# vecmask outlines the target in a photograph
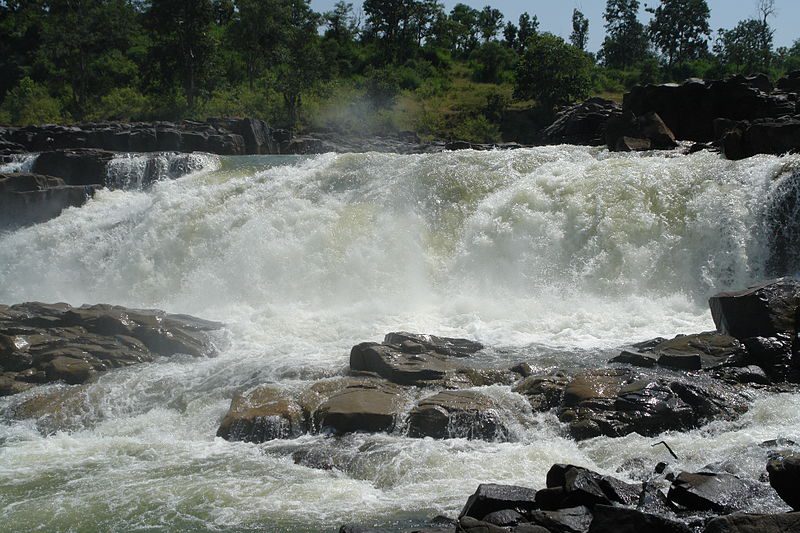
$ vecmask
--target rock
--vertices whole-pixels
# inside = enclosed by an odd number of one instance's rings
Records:
[[[707,523],[704,533],[800,533],[800,513],[774,514],[775,515],[735,513],[727,516],[714,518]]]
[[[614,151],[621,152],[648,151],[652,146],[650,139],[646,139],[625,136],[618,138],[614,146]]]
[[[800,93],[800,71],[794,71],[789,73],[784,77],[779,79],[776,84],[777,88],[782,91]]]
[[[23,173],[14,174],[0,174],[0,229],[17,227],[44,222],[59,216],[64,209],[71,207],[81,207],[94,193],[94,189],[81,186],[66,186],[63,180],[51,176]]]
[[[617,385],[607,376],[602,392],[597,393],[586,387],[582,396],[573,395],[568,402],[566,394],[559,411],[559,420],[569,424],[569,430],[574,439],[582,440],[602,435],[611,436],[621,436],[634,432],[648,436],[671,430],[685,430],[709,420],[734,417],[747,410],[747,400],[729,386],[719,383],[692,384],[687,382],[658,379],[646,379],[631,381],[632,377]]]
[[[756,365],[750,365],[743,367],[728,367],[720,369],[716,375],[721,379],[734,383],[762,385],[768,385],[773,383],[762,368]]]
[[[657,113],[677,139],[701,142],[715,141],[714,120],[720,118],[738,121],[773,117],[775,118],[794,113],[794,107],[783,96],[767,94],[753,85],[764,87],[762,80],[748,80],[738,76],[730,79],[705,82],[701,80],[692,79],[680,84],[649,85],[635,87],[624,96],[623,111],[638,116],[651,112]]]
[[[571,379],[563,375],[542,376],[537,375],[528,377],[520,382],[512,389],[513,391],[526,396],[532,408],[535,412],[543,412],[557,407],[561,404],[565,388]]]
[[[276,439],[294,438],[306,431],[306,424],[302,410],[298,403],[283,394],[281,390],[268,386],[260,386],[255,389],[244,394],[236,395],[233,399],[229,410],[223,419],[216,435],[230,441],[242,441],[258,443]]]
[[[510,530],[506,528],[494,525],[487,522],[481,521],[468,516],[466,516],[459,519],[459,523],[456,532],[459,533],[506,533]]]
[[[728,132],[723,138],[722,143],[724,155],[731,160],[740,160],[759,154],[767,154],[782,155],[800,150],[800,120],[796,117],[787,116],[779,118],[756,120],[739,124],[736,128]]]
[[[591,510],[586,507],[574,507],[555,511],[537,510],[530,513],[530,523],[546,528],[549,531],[555,533],[584,533],[588,531],[593,518]]]
[[[510,526],[512,527],[517,525],[525,520],[523,515],[516,511],[511,509],[507,509],[503,510],[497,511],[488,514],[483,517],[483,521],[494,525],[503,527]]]
[[[670,340],[657,339],[658,342],[651,342],[638,345],[625,350],[610,362],[627,363],[637,366],[650,367],[656,365],[679,370],[695,370],[708,369],[736,363],[743,360],[747,355],[744,346],[734,337],[713,332],[688,335],[680,335]]]
[[[599,146],[605,144],[606,133],[606,126],[611,119],[621,114],[621,109],[618,103],[600,98],[591,98],[586,101],[568,108],[558,114],[554,122],[542,131],[543,141],[548,144],[569,144]]]
[[[48,381],[63,381],[69,384],[80,384],[85,382],[95,374],[95,368],[84,359],[77,359],[70,357],[58,356],[51,360],[44,368]]]
[[[115,154],[109,151],[90,149],[74,149],[43,152],[37,157],[32,168],[32,172],[62,178],[67,185],[92,185],[100,187],[104,185],[109,161],[114,158]]]
[[[593,508],[593,519],[588,533],[692,533],[691,529],[684,524],[653,514],[644,513],[637,510],[605,505],[598,505]]]
[[[396,384],[424,386],[440,382],[456,371],[464,367],[460,364],[453,361],[450,357],[431,350],[421,353],[406,353],[397,345],[380,344],[372,342],[365,342],[353,347],[350,356],[350,369],[356,371],[372,372]]]
[[[183,315],[172,315],[156,310],[136,310],[117,306],[99,305],[74,308],[66,304],[44,304],[32,302],[8,306],[0,306],[0,358],[3,362],[4,375],[12,379],[34,383],[62,381],[72,384],[84,383],[97,373],[120,367],[151,361],[158,355],[169,356],[179,352],[195,355],[214,355],[215,350],[209,333],[223,325]],[[6,395],[18,392],[19,387],[6,387]]]
[[[501,511],[512,510],[518,513],[524,514],[536,509],[535,499],[536,491],[529,488],[511,485],[489,484],[481,484],[468,499],[458,518],[469,517],[480,520],[488,515]]]
[[[705,472],[695,473],[681,472],[672,483],[668,493],[668,499],[675,504],[692,511],[711,511],[725,514],[733,512],[744,506],[748,499],[752,498],[757,492],[755,483],[746,481],[730,474]]]
[[[490,397],[473,390],[460,390],[456,391],[444,391],[420,401],[411,411],[408,418],[409,437],[431,437],[439,439],[450,438],[462,438],[504,441],[508,438],[508,431],[500,417],[497,407]]]
[[[792,509],[796,511],[800,510],[800,454],[790,453],[791,454],[780,455],[770,460],[766,467],[769,474],[769,478],[770,484],[778,494]]]
[[[542,509],[553,510],[583,506],[592,508],[596,505],[606,505],[617,504],[631,506],[638,502],[641,491],[641,486],[628,484],[610,476],[604,476],[587,469],[571,465],[557,464],[552,466],[547,475],[546,482],[547,488],[538,492],[536,498],[537,503]]]
[[[711,297],[709,302],[716,327],[719,332],[741,339],[753,337],[774,337],[781,333],[786,334],[793,338],[795,331],[795,313],[800,303],[800,282],[790,278],[782,278],[762,283],[741,291],[724,292]]]
[[[405,402],[405,398],[403,389],[385,381],[369,379],[351,380],[342,388],[331,395],[319,405],[313,415],[315,426],[321,431],[331,431],[336,434],[342,434],[354,432],[389,432],[394,428]]]
[[[457,357],[467,357],[485,348],[481,343],[467,339],[457,338],[441,337],[425,334],[419,334],[404,332],[391,332],[386,335],[384,339],[384,344],[393,345],[401,345],[405,342],[410,342],[424,346],[427,350],[431,350],[443,355]]]

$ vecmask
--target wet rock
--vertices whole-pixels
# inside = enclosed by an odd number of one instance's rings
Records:
[[[507,533],[509,529],[486,522],[467,516],[460,518],[458,526],[456,530],[457,533]]]
[[[386,335],[384,339],[384,344],[396,345],[400,345],[404,342],[411,342],[423,345],[426,349],[431,350],[443,355],[458,357],[467,357],[485,348],[481,343],[467,339],[443,337],[425,334],[419,334],[404,332],[391,332]]]
[[[672,149],[678,146],[673,133],[657,113],[650,112],[637,116],[630,112],[624,112],[609,121],[606,130],[606,144],[610,150],[621,151],[638,151],[654,149]]]
[[[232,441],[242,441],[258,443],[276,439],[284,439],[297,437],[306,430],[306,424],[302,410],[298,403],[278,389],[270,386],[260,386],[255,389],[244,394],[236,395],[217,432],[217,436]]]
[[[717,376],[721,379],[734,383],[761,385],[767,385],[771,384],[771,380],[760,366],[753,365],[742,367],[729,367],[723,368],[718,371]]]
[[[631,364],[635,366],[650,367],[657,365],[678,370],[695,370],[708,369],[735,363],[742,360],[746,357],[746,349],[736,338],[714,332],[686,335],[680,335],[670,340],[660,340],[660,342],[648,342],[635,345],[625,350],[610,362]]]
[[[382,380],[366,379],[355,380],[350,380],[345,386],[332,394],[320,404],[314,413],[314,425],[321,431],[331,431],[336,434],[356,432],[388,432],[394,428],[405,402],[404,389]]]
[[[37,428],[42,434],[49,435],[61,431],[71,431],[79,429],[89,422],[92,416],[97,416],[94,409],[90,403],[85,386],[54,386],[27,398],[21,402],[12,406],[10,412],[12,417],[19,420],[26,419],[35,419]]]
[[[99,305],[74,308],[66,304],[44,304],[34,302],[0,307],[0,357],[5,363],[1,374],[10,379],[33,383],[61,381],[71,384],[84,383],[96,374],[110,369],[151,361],[159,355],[168,356],[178,353],[197,355],[214,355],[214,348],[209,333],[223,325],[183,315],[172,315],[156,310],[135,310],[117,306]],[[6,394],[18,392],[20,387],[6,387]]]
[[[512,510],[518,513],[525,514],[536,508],[535,498],[536,491],[529,488],[511,485],[489,484],[481,484],[473,494],[468,499],[458,518],[469,517],[480,520],[488,515],[501,511]]]
[[[506,527],[510,527],[518,525],[521,522],[526,521],[523,515],[516,511],[511,509],[506,509],[504,510],[496,511],[488,514],[483,517],[483,521],[497,526]]]
[[[621,152],[647,151],[652,149],[652,142],[648,139],[637,138],[635,137],[623,136],[618,138],[614,145],[614,151]]]
[[[691,529],[682,523],[668,519],[658,515],[645,513],[632,509],[602,505],[598,505],[593,508],[593,518],[589,532],[594,533],[691,533]]]
[[[790,278],[781,278],[762,283],[741,291],[725,292],[713,296],[709,301],[713,318],[718,331],[742,340],[753,337],[774,337],[780,334],[787,334],[793,338],[795,327],[795,313],[800,303],[800,282]]]
[[[372,372],[392,382],[403,385],[426,385],[442,380],[462,366],[450,361],[448,357],[434,352],[428,352],[421,354],[411,354],[403,352],[400,348],[372,342],[366,342],[353,347],[350,356],[350,369],[357,371]]]
[[[523,395],[527,398],[532,408],[536,412],[543,412],[558,407],[561,403],[565,388],[571,379],[563,375],[537,375],[528,377],[514,386],[513,391]]]
[[[609,505],[613,504],[634,505],[638,502],[641,491],[641,486],[629,484],[610,476],[605,476],[584,468],[571,465],[557,464],[552,466],[547,475],[546,482],[547,488],[537,492],[536,501],[542,509],[554,510],[582,506],[591,508],[596,505]]]
[[[103,150],[85,149],[63,150],[44,152],[39,155],[34,162],[32,169],[33,173],[57,177],[63,179],[66,184],[83,186],[90,185],[101,187],[105,184],[108,162],[116,156],[113,152]]]
[[[722,139],[723,153],[729,160],[740,160],[759,154],[771,154],[780,155],[795,152],[800,148],[800,120],[796,117],[785,116],[780,118],[757,120],[750,122],[741,123],[734,129],[726,134]]]
[[[791,453],[777,456],[769,461],[766,467],[769,474],[769,480],[770,484],[784,501],[796,511],[800,510],[800,454]]]
[[[450,438],[461,438],[491,440],[506,440],[509,433],[501,418],[496,405],[490,397],[473,390],[459,390],[457,391],[444,391],[420,401],[411,411],[408,418],[409,437],[431,437],[439,439]]]
[[[735,513],[727,516],[714,518],[706,526],[704,533],[800,533],[800,513],[775,514],[771,515],[765,514],[755,514]]]
[[[730,474],[705,472],[695,473],[681,472],[672,483],[668,493],[668,499],[673,503],[686,509],[694,511],[711,511],[719,513],[731,513],[743,507],[749,499],[758,494],[755,482],[746,481]]]
[[[584,533],[589,530],[593,517],[591,510],[586,507],[581,506],[579,507],[569,508],[553,511],[541,510],[537,510],[530,513],[530,523],[546,528],[549,531],[555,533]]]
[[[63,180],[54,177],[23,173],[0,174],[0,229],[13,228],[45,222],[60,215],[63,210],[72,207],[81,207],[95,191],[82,186],[66,186]]]

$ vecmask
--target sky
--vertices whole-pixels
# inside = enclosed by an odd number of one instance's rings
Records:
[[[456,3],[464,3],[478,9],[488,4],[504,13],[506,20],[512,20],[516,23],[520,14],[525,11],[533,15],[537,15],[540,22],[540,31],[547,31],[568,39],[571,32],[571,18],[574,7],[580,9],[590,21],[590,34],[588,50],[595,52],[599,49],[604,37],[604,32],[602,15],[606,4],[604,0],[443,0],[448,12]],[[795,40],[800,39],[800,0],[775,0],[776,16],[770,20],[775,30],[774,42],[776,47],[792,45]],[[710,27],[715,31],[721,28],[728,29],[733,27],[741,20],[754,17],[756,13],[756,0],[707,0],[711,11]],[[323,12],[331,9],[337,0],[311,0],[311,6],[315,11]],[[654,7],[660,3],[656,0],[642,0],[641,20],[645,23],[651,16],[643,10],[646,4]],[[348,0],[359,10],[362,0]]]

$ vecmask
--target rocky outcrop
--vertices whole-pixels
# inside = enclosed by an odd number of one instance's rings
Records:
[[[800,513],[772,514],[751,514],[738,513],[716,518],[709,521],[703,533],[795,533],[800,532]]]
[[[621,115],[621,109],[620,105],[612,101],[600,98],[591,98],[586,101],[568,108],[560,112],[553,123],[542,131],[542,141],[547,144],[569,144],[598,146],[606,144],[606,130],[607,124]]]
[[[281,390],[271,386],[260,386],[243,394],[238,394],[233,398],[230,409],[223,419],[217,432],[217,436],[232,441],[261,442],[277,439],[295,438],[306,431],[306,422],[300,405],[291,398],[283,394]]]
[[[715,141],[714,119],[722,118],[737,121],[779,117],[796,114],[796,102],[783,94],[770,94],[771,85],[764,75],[751,78],[736,76],[726,80],[707,81],[690,79],[681,84],[648,85],[635,87],[624,96],[623,110],[641,116],[651,112],[656,112],[678,139],[704,142]]]
[[[786,116],[781,118],[757,120],[750,122],[739,122],[722,137],[722,147],[724,155],[730,160],[741,160],[759,154],[768,154],[781,155],[800,151],[800,117],[796,116],[792,117]]]
[[[338,435],[355,432],[390,432],[394,429],[405,403],[404,392],[402,388],[382,380],[368,379],[351,380],[323,401],[317,408],[313,415],[315,427],[321,432],[331,432]]]
[[[800,282],[791,278],[783,278],[775,280],[767,281],[744,290],[720,293],[710,298],[710,307],[715,324],[721,333],[741,339],[756,337],[773,337],[784,334],[794,337],[796,325],[796,312],[800,304]]]
[[[108,163],[114,158],[116,154],[105,150],[89,149],[69,149],[44,152],[37,157],[32,168],[33,173],[53,176],[63,179],[68,185],[85,185],[104,186]]]
[[[0,174],[0,229],[14,228],[46,221],[58,216],[65,209],[69,207],[81,207],[94,193],[94,188],[82,186],[69,186],[60,178],[27,173],[16,173],[14,174]]]
[[[99,373],[112,369],[152,361],[158,356],[169,356],[180,353],[196,356],[214,355],[215,351],[209,332],[220,329],[223,325],[184,315],[174,315],[156,310],[140,310],[108,305],[97,305],[74,308],[66,304],[25,303],[11,306],[0,306],[0,389],[4,395],[17,393],[39,384],[60,381],[70,384],[85,383]]]

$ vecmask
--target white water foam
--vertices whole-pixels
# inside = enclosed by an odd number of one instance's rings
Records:
[[[10,160],[6,162],[0,162],[0,173],[21,173],[30,172],[36,159],[39,155],[35,153],[27,153],[23,154],[12,154],[6,157]]]
[[[479,482],[498,481],[540,488],[552,462],[574,462],[623,477],[633,476],[635,460],[650,466],[666,457],[640,436],[575,443],[565,437],[552,415],[525,415],[512,443],[416,440],[397,435],[353,435],[340,440],[316,435],[258,446],[216,440],[216,427],[234,393],[270,380],[293,390],[345,369],[350,346],[401,329],[475,338],[496,349],[487,357],[542,366],[602,363],[616,346],[629,342],[713,328],[705,299],[717,290],[743,286],[764,276],[769,253],[768,198],[788,171],[800,168],[800,157],[761,156],[733,163],[708,152],[679,157],[648,154],[612,155],[597,149],[561,146],[504,152],[460,152],[412,156],[377,154],[322,155],[311,158],[220,158],[219,166],[172,181],[157,181],[147,190],[101,190],[84,208],[66,210],[59,218],[0,237],[0,302],[35,300],[155,307],[226,321],[232,336],[230,348],[217,359],[168,360],[110,373],[87,388],[86,397],[75,409],[76,428],[45,437],[32,421],[7,421],[0,429],[0,519],[18,529],[215,529],[335,530],[342,522],[403,523],[442,513],[454,515]],[[754,478],[765,460],[759,441],[800,432],[795,394],[761,398],[742,420],[668,437],[682,456],[678,466],[693,469],[729,457]],[[292,463],[292,450],[325,450],[340,468],[324,472]],[[513,394],[501,387],[489,392],[513,404]]]

